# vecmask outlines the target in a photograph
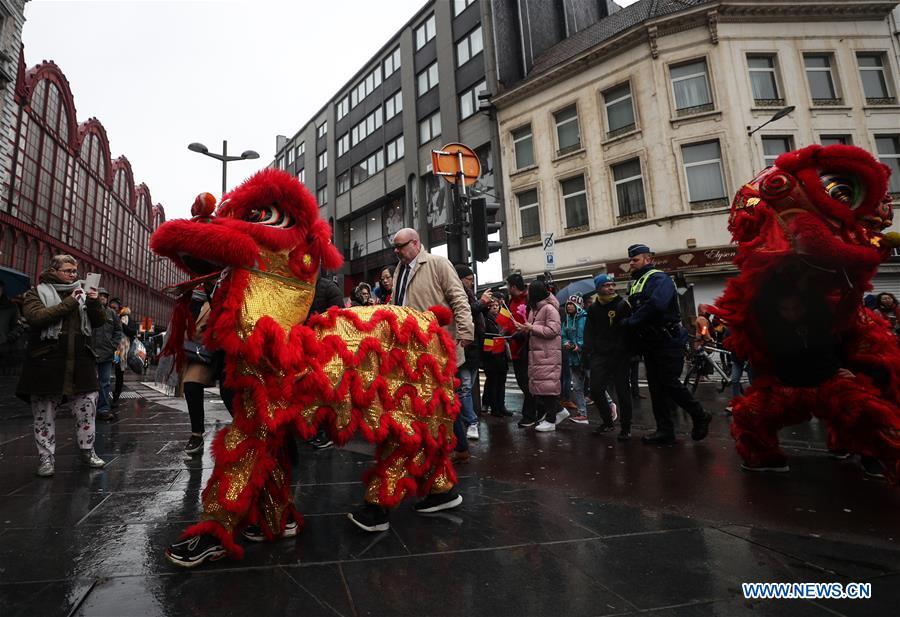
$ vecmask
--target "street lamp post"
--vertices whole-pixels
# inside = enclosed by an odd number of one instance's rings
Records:
[[[748,133],[748,137],[752,136],[756,132],[770,123],[778,120],[790,114],[795,110],[795,106],[789,106],[782,109],[777,112],[767,121],[761,125],[756,128],[751,130],[749,126],[747,127]]]
[[[196,142],[189,144],[188,149],[194,152],[200,153],[213,158],[222,162],[222,195],[226,194],[227,163],[233,161],[253,159],[259,158],[259,154],[252,150],[246,150],[239,156],[228,156],[227,151],[227,140],[223,140],[223,152],[220,154],[210,152],[204,144]]]

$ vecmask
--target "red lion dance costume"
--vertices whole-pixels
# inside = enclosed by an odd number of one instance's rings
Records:
[[[293,430],[309,440],[323,423],[339,445],[358,432],[377,445],[376,465],[365,474],[367,502],[389,508],[397,505],[408,492],[441,493],[451,490],[457,478],[448,457],[454,443],[452,426],[460,405],[454,396],[455,346],[442,326],[450,321],[450,311],[437,306],[427,313],[393,305],[332,310],[307,320],[320,268],[336,269],[343,259],[331,242],[331,227],[320,218],[315,200],[299,181],[279,170],[263,170],[230,193],[213,214],[216,199],[205,193],[195,201],[192,220],[176,220],[163,224],[152,236],[150,247],[192,275],[219,279],[205,336],[206,347],[225,351],[225,384],[235,392],[233,424],[218,433],[212,445],[216,465],[204,491],[202,520],[185,531],[182,538],[214,535],[231,557],[240,558],[244,551],[234,540],[234,533],[249,524],[260,526],[268,539],[281,536],[289,516],[301,525],[290,491],[290,467],[281,448],[288,431]],[[168,346],[178,355],[186,333],[192,335],[187,292],[176,307]]]
[[[862,305],[862,294],[871,289],[870,279],[896,243],[896,235],[880,233],[891,224],[892,210],[886,191],[890,170],[856,146],[812,146],[779,156],[773,165],[739,190],[732,203],[729,228],[738,246],[736,261],[741,273],[729,282],[714,310],[730,327],[729,348],[753,367],[754,382],[745,395],[734,400],[732,434],[747,469],[788,470],[777,436],[780,428],[806,421],[814,415],[828,422],[828,447],[878,459],[884,464],[887,477],[896,482],[900,457],[900,348],[884,320]],[[776,375],[776,361],[771,352],[773,323],[759,307],[778,298],[766,298],[772,289],[787,290],[796,297],[801,295],[828,317],[828,340],[834,340],[835,356],[842,369],[810,387],[788,387]]]

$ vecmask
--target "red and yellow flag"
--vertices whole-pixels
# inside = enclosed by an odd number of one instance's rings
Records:
[[[504,354],[506,347],[506,343],[505,339],[497,338],[485,338],[483,345],[483,351],[489,353],[498,354]]]
[[[516,332],[515,322],[513,317],[507,306],[503,303],[495,319],[498,325],[504,330],[509,333],[513,333]]]

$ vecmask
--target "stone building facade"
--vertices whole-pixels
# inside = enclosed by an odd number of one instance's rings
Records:
[[[734,270],[727,221],[730,200],[736,190],[782,152],[814,143],[850,143],[871,151],[895,170],[890,190],[900,197],[900,107],[898,103],[898,28],[892,13],[897,2],[859,0],[806,3],[780,0],[753,2],[694,0],[640,0],[559,43],[537,58],[528,78],[494,97],[500,134],[510,268],[532,277],[546,269],[544,235],[553,233],[556,280],[571,280],[604,271],[627,277],[626,247],[638,241],[651,245],[669,269],[683,274],[677,278],[691,305],[715,299]],[[900,268],[891,262],[883,267],[876,286],[900,288]],[[794,110],[752,134],[747,134],[790,105]]]

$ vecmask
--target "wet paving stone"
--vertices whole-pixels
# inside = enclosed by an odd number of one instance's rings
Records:
[[[316,451],[301,441],[292,486],[298,508],[305,515],[304,528],[295,538],[259,543],[239,539],[247,552],[243,561],[224,559],[193,571],[180,570],[165,559],[164,550],[200,515],[201,493],[214,467],[208,444],[228,417],[221,404],[210,403],[204,454],[188,458],[182,451],[189,430],[187,413],[155,402],[132,398],[122,409],[119,421],[98,426],[98,451],[110,464],[98,472],[80,467],[76,445],[62,429],[54,478],[36,478],[37,459],[28,418],[0,404],[0,532],[0,615],[261,615],[573,615],[668,615],[676,617],[766,615],[857,615],[894,617],[900,604],[900,558],[896,522],[900,491],[861,478],[854,461],[834,462],[825,456],[823,426],[813,422],[784,432],[793,471],[779,476],[745,474],[739,469],[726,418],[718,416],[710,438],[698,444],[686,439],[671,448],[647,448],[637,438],[624,445],[569,422],[546,436],[517,428],[512,420],[489,418],[481,422],[481,440],[470,442],[471,462],[458,468],[461,508],[426,516],[415,514],[411,495],[391,513],[391,530],[370,535],[352,525],[345,514],[360,505],[364,491],[361,476],[373,463],[372,445],[354,440],[345,448]],[[872,600],[748,601],[741,596],[741,582],[832,582],[871,581]],[[636,427],[651,426],[647,409],[638,409]]]
[[[140,615],[146,617],[167,617],[171,615],[302,615],[329,617],[351,614],[345,605],[336,609],[308,591],[280,568],[206,573],[180,576],[125,577],[104,580],[97,584],[75,614],[84,617],[119,617],[123,615]]]

